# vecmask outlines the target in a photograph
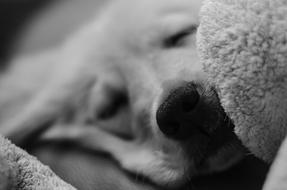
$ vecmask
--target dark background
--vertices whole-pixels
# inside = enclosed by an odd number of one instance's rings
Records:
[[[4,66],[6,61],[9,57],[11,45],[18,35],[22,28],[29,19],[36,13],[42,9],[45,5],[54,0],[0,0],[0,26],[1,24],[0,31],[0,67]]]
[[[56,0],[0,0],[0,22],[1,26],[0,31],[0,67],[3,67],[9,58],[10,50],[14,40],[17,40],[17,36],[21,31],[22,27],[26,24],[29,19],[49,3]],[[249,156],[239,164],[227,171],[220,174],[207,176],[202,178],[196,179],[194,182],[195,189],[208,190],[212,187],[215,189],[230,189],[230,185],[234,189],[245,189],[260,190],[268,169],[268,165],[251,156]],[[99,166],[101,166],[100,171],[110,171],[106,169],[110,167],[111,163],[105,164],[101,163],[104,161],[107,162],[107,159],[99,159],[99,157],[94,155],[87,155],[69,150],[63,153],[63,151],[54,153],[57,149],[41,147],[40,149],[43,153],[40,157],[42,161],[48,163],[53,169],[61,171],[58,174],[68,181],[75,181],[74,185],[78,184],[78,187],[83,187],[88,185],[85,182],[83,186],[77,181],[79,177],[78,175],[66,175],[72,173],[69,165],[80,166],[76,168],[77,172],[86,177],[84,174],[88,174],[91,179],[95,174],[91,173],[99,170]],[[53,167],[53,165],[49,162],[59,164]],[[111,173],[115,173],[114,167]],[[74,163],[76,159],[78,165]],[[81,188],[85,190],[90,188]],[[57,163],[53,161],[57,159]],[[91,181],[95,181],[94,177]],[[93,169],[88,169],[92,166]],[[99,162],[100,164],[94,163]]]

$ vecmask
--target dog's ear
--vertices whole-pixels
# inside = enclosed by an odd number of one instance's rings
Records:
[[[88,110],[89,116],[84,115],[84,119],[94,118],[102,126],[109,126],[113,127],[112,123],[116,122],[119,127],[119,122],[123,121],[126,126],[129,122],[127,108],[127,95],[125,88],[124,80],[116,68],[108,66],[104,63],[93,64],[87,63],[75,62],[75,60],[65,59],[60,50],[47,52],[32,56],[19,59],[10,66],[0,80],[0,91],[5,93],[0,93],[0,122],[1,124],[0,133],[9,138],[15,143],[19,145],[28,139],[42,132],[57,120],[67,116],[67,113],[73,112],[82,115],[83,107]],[[125,129],[120,129],[120,131],[128,131]]]
[[[19,56],[11,61],[5,69],[1,71],[0,78],[0,123],[3,124],[9,120],[14,118],[21,113],[23,108],[36,97],[36,94],[43,89],[45,85],[50,79],[51,73],[51,69],[56,65],[57,55],[56,51],[47,51],[31,55]]]
[[[127,85],[120,71],[116,66],[112,68],[103,68],[102,72],[97,76],[97,81],[90,91],[88,105],[88,124],[96,125],[103,129],[112,133],[127,137],[131,135],[130,121],[131,113],[128,91],[127,90]]]
[[[60,67],[59,61],[62,60],[54,50],[29,57],[21,58],[12,63],[11,65],[1,77],[0,86],[1,93],[0,98],[0,111],[1,125],[0,132],[12,140],[15,144],[20,144],[31,137],[31,135],[41,131],[57,118],[66,108],[72,102],[76,102],[75,98],[91,86],[91,81],[85,80],[79,80],[75,77],[65,76],[67,75],[73,75],[74,71],[70,71],[68,67],[64,72],[58,71]]]

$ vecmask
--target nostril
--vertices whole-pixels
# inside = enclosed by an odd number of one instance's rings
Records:
[[[199,101],[200,97],[197,91],[194,91],[192,92],[186,96],[185,95],[182,99],[181,107],[182,105],[182,111],[185,112],[191,112],[196,106]]]
[[[189,127],[194,127],[195,123],[193,123],[194,117],[196,117],[196,108],[200,100],[200,95],[195,84],[193,83],[188,83],[172,91],[159,107],[156,114],[156,118],[158,126],[162,133],[170,137],[179,138],[187,137],[193,135],[185,133],[191,133],[192,129]],[[183,132],[185,134],[179,134]]]
[[[159,125],[160,130],[167,136],[173,136],[179,132],[180,128],[180,123],[175,121],[171,121],[167,122],[163,123],[165,124]]]

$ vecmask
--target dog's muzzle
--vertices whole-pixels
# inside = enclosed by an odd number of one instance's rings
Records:
[[[159,107],[156,113],[156,118],[159,128],[167,137],[172,138],[178,140],[183,140],[187,139],[192,136],[203,132],[202,125],[204,118],[202,114],[204,114],[203,112],[204,102],[196,84],[190,82],[183,85],[171,91],[168,96],[164,99],[162,103]]]

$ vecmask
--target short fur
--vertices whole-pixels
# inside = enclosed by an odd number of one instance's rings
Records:
[[[233,134],[231,125],[225,121],[225,116],[221,109],[216,95],[212,89],[206,82],[206,78],[198,59],[195,44],[195,31],[191,32],[183,39],[185,43],[167,46],[164,41],[178,33],[189,28],[195,28],[198,24],[198,12],[201,4],[201,0],[119,0],[111,4],[94,22],[89,24],[73,35],[69,37],[61,47],[30,58],[21,58],[15,61],[2,77],[0,85],[1,92],[0,99],[1,110],[0,115],[2,122],[1,132],[20,145],[36,134],[43,132],[42,139],[69,139],[89,148],[108,152],[117,160],[123,168],[135,173],[142,174],[158,184],[168,186],[177,186],[186,182],[189,177],[207,172],[220,170],[227,167],[240,158],[242,154],[239,142]],[[168,138],[159,131],[155,116],[158,108],[170,92],[179,85],[186,81],[195,83],[202,89],[201,94],[209,108],[206,113],[206,124],[211,132],[211,137],[200,134],[196,135],[184,142],[179,142]],[[123,95],[128,101],[114,114],[109,113],[109,109],[113,106],[114,98]],[[209,115],[215,115],[215,120],[208,121]],[[111,120],[118,124],[109,128]],[[127,136],[132,139],[122,138]]]

